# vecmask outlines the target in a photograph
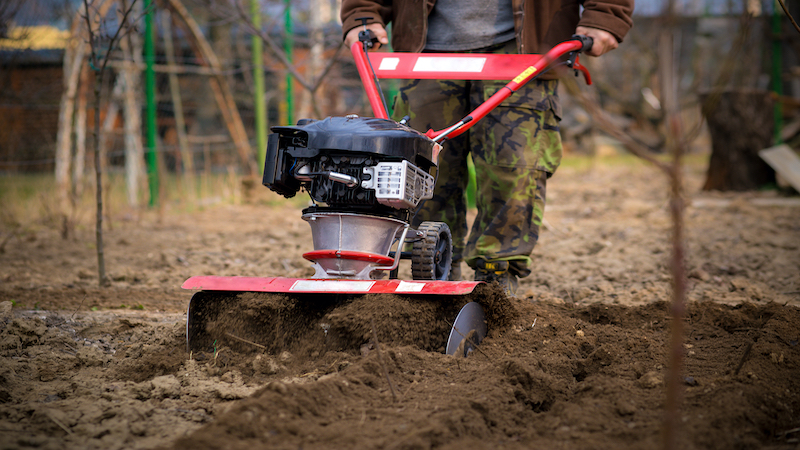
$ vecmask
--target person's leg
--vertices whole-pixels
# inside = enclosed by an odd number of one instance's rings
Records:
[[[534,81],[519,91],[475,126],[472,131],[472,152],[478,183],[477,205],[478,215],[471,230],[465,250],[465,259],[470,266],[476,269],[476,278],[489,279],[505,276],[508,285],[516,285],[516,278],[530,275],[530,256],[537,241],[544,210],[547,174],[555,170],[561,158],[561,142],[558,127],[557,105],[555,97],[556,81]],[[482,88],[472,92],[473,101],[477,103],[491,96],[498,88],[498,83],[486,82]]]
[[[453,239],[453,273],[450,279],[460,279],[460,268],[467,231],[466,216],[467,212],[466,189],[468,178],[467,159],[468,139],[465,134],[445,143],[439,156],[437,177],[433,198],[422,202],[412,218],[412,226],[417,226],[424,221],[433,221],[444,222],[450,227]],[[424,132],[431,128],[439,130],[455,123],[467,114],[468,81],[411,80],[400,88],[394,104],[393,119],[398,120],[407,115],[410,117],[410,126],[419,131]]]
[[[487,165],[484,160],[476,159],[476,173],[479,183],[477,198],[478,214],[472,227],[466,247],[466,260],[472,268],[487,268],[480,265],[486,262],[508,261],[508,265],[502,264],[495,270],[500,271],[508,270],[515,277],[524,277],[530,274],[530,256],[538,239],[545,206],[547,173],[533,169],[500,167]]]

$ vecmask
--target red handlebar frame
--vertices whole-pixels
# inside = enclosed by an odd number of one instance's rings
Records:
[[[430,138],[438,141],[446,137],[451,138],[459,135],[466,131],[475,123],[483,118],[522,86],[540,74],[557,60],[568,53],[581,50],[584,44],[579,40],[570,40],[558,44],[544,55],[530,54],[484,54],[470,53],[462,54],[444,53],[396,53],[380,52],[370,53],[369,60],[361,42],[356,42],[350,47],[360,77],[375,117],[385,119],[389,118],[375,79],[448,79],[471,80],[512,80],[459,122],[452,126],[440,131],[428,130],[425,134]],[[592,83],[589,71],[579,63],[577,54],[572,68],[582,72],[588,85]]]

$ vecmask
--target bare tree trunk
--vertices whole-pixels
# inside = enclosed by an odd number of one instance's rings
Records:
[[[121,32],[130,11],[126,11],[114,37],[109,42],[107,51],[94,78],[94,128],[93,136],[96,194],[96,250],[98,261],[98,282],[101,287],[107,286],[111,283],[106,275],[104,252],[103,227],[103,191],[102,176],[103,172],[102,157],[99,144],[100,132],[100,111],[102,88],[106,80],[106,67],[108,62],[110,50],[115,45],[115,41]],[[98,62],[95,44],[95,34],[92,28],[93,19],[90,13],[90,9],[95,10],[98,19],[104,16],[113,2],[100,0],[98,5],[94,4],[91,8],[88,0],[84,0],[82,11],[78,13],[78,17],[82,17],[86,25],[86,32],[91,49],[90,64],[94,68]]]
[[[179,84],[177,75],[170,71],[169,78],[170,90],[174,111],[176,129],[183,170],[184,181],[190,198],[194,198],[194,165],[193,156],[190,150],[187,136]],[[162,27],[164,34],[164,41],[167,61],[170,68],[177,66],[172,39],[171,26],[171,16],[169,10],[162,11]]]
[[[71,186],[70,175],[72,136],[75,105],[81,68],[86,52],[85,43],[79,38],[73,40],[71,46],[67,48],[64,61],[64,81],[65,87],[61,100],[59,112],[59,123],[55,159],[56,201],[60,208],[64,225],[62,232],[62,237],[68,237],[70,227],[67,223],[67,214],[65,208],[69,203]]]
[[[237,149],[244,167],[252,174],[258,173],[253,152],[251,150],[245,129],[237,108],[230,88],[223,75],[217,75],[209,80],[227,127]],[[181,18],[186,25],[188,33],[192,36],[199,50],[199,54],[204,62],[209,66],[219,71],[222,67],[217,56],[204,36],[199,26],[179,0],[168,0],[169,5]]]
[[[120,114],[120,100],[123,96],[124,84],[123,77],[119,76],[116,80],[113,88],[108,95],[106,113],[99,136],[95,142],[98,147],[94,150],[99,154],[101,167],[100,167],[101,173],[106,173],[108,162],[107,156],[110,145],[108,140],[114,138],[115,131],[114,127]],[[102,189],[106,192],[110,192],[110,181],[106,178],[105,184]],[[111,217],[110,205],[106,206],[105,217]],[[112,229],[113,222],[108,221],[108,230]]]
[[[94,109],[94,139],[96,151],[94,153],[95,176],[96,190],[96,245],[98,261],[98,281],[100,286],[108,286],[110,283],[106,275],[104,254],[103,225],[103,200],[102,177],[103,172],[101,152],[99,151],[100,115],[101,92],[104,79],[104,71],[100,71],[95,77],[94,90],[94,95],[96,107]]]
[[[105,118],[103,122],[97,150],[101,153],[101,156],[107,154],[109,145],[109,136],[113,135],[114,129],[114,125],[119,115],[119,100],[122,96],[124,87],[122,77],[118,77],[115,82],[113,90],[109,96]]]
[[[126,187],[128,203],[130,207],[138,207],[141,182],[145,178],[143,166],[143,145],[141,141],[141,109],[137,94],[138,80],[139,76],[129,63],[125,65],[129,66],[122,72],[123,82],[124,134]]]
[[[140,187],[146,178],[143,166],[144,158],[144,151],[141,137],[142,133],[141,118],[141,106],[138,95],[140,82],[139,72],[136,64],[141,57],[141,46],[135,34],[129,34],[126,38],[120,39],[120,46],[123,51],[124,65],[121,75],[123,79],[123,100],[125,121],[124,122],[125,162],[126,184],[128,203],[130,207],[139,207],[139,201]]]
[[[141,182],[144,176],[142,167],[143,149],[140,135],[141,131],[140,105],[136,94],[138,75],[129,66],[121,73],[122,80],[122,99],[124,114],[124,144],[126,189],[128,205],[132,207],[138,207]]]
[[[685,145],[678,98],[677,68],[676,53],[674,44],[678,35],[673,20],[671,7],[666,26],[659,37],[659,62],[662,90],[662,103],[665,111],[667,130],[667,145],[673,157],[668,173],[670,184],[670,210],[672,222],[672,248],[671,261],[672,289],[670,339],[667,368],[664,431],[664,450],[671,450],[679,448],[678,440],[681,435],[680,407],[683,397],[681,378],[684,364],[684,320],[686,309],[686,281],[684,233],[684,216],[682,158],[685,151]]]
[[[322,25],[330,20],[330,3],[326,0],[311,0],[309,11],[309,21],[311,45],[310,50],[307,76],[311,81],[315,86],[323,66],[322,61],[324,46]],[[301,105],[298,118],[308,118],[313,116],[318,108],[315,101],[321,97],[322,88],[318,87],[315,91],[303,90]]]
[[[713,91],[702,96],[703,112],[707,120],[712,140],[712,151],[706,179],[703,190],[739,191],[754,190],[766,184],[775,182],[775,171],[759,157],[758,151],[770,147],[772,142],[773,122],[773,102],[768,92],[749,90],[728,90],[724,91]]]
[[[76,207],[83,193],[85,170],[87,122],[89,86],[90,79],[88,66],[81,66],[80,83],[75,123],[75,150],[73,170],[71,201],[72,207]]]

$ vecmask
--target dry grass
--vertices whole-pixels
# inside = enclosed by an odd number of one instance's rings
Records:
[[[190,212],[217,204],[261,203],[269,205],[282,199],[261,186],[260,180],[246,179],[231,169],[223,172],[199,175],[194,178],[194,186],[188,186],[181,177],[171,174],[160,179],[161,193],[157,208],[174,212]],[[34,227],[61,228],[63,220],[55,193],[55,182],[53,174],[35,174],[9,174],[0,176],[0,234],[10,233],[16,230]],[[120,218],[134,216],[142,209],[148,208],[148,193],[143,190],[139,196],[140,207],[135,207],[128,205],[124,176],[121,172],[104,175],[104,206],[106,216],[113,221]],[[66,205],[70,221],[77,227],[92,227],[94,222],[95,200],[95,190],[92,184],[87,186],[73,205]],[[298,196],[298,202],[306,201]]]
[[[290,202],[299,208],[309,204],[308,196],[302,192],[293,198],[287,200],[263,187],[260,179],[246,178],[230,169],[207,173],[200,173],[193,177],[193,186],[188,186],[184,178],[171,173],[160,178],[162,195],[157,208],[174,213],[193,212],[213,205],[250,203],[270,206]],[[54,179],[51,173],[33,174],[7,174],[0,177],[0,234],[5,235],[12,232],[38,227],[57,228],[64,226],[56,200]],[[107,218],[112,221],[136,217],[141,210],[149,208],[147,192],[143,190],[140,196],[140,208],[128,206],[123,172],[105,174],[105,213]],[[625,153],[612,156],[569,155],[564,158],[562,165],[580,171],[590,171],[602,166],[620,166],[647,165],[636,157]],[[93,184],[87,184],[80,198],[70,210],[70,219],[76,228],[94,228],[95,197]],[[708,154],[697,154],[687,155],[684,162],[687,170],[693,173],[705,171]]]

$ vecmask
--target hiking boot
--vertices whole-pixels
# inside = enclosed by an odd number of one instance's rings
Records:
[[[507,296],[512,297],[516,296],[516,292],[518,287],[518,283],[517,276],[508,271],[509,265],[508,261],[490,261],[479,259],[475,261],[476,267],[474,281],[483,281],[488,283],[497,282],[503,289]]]

